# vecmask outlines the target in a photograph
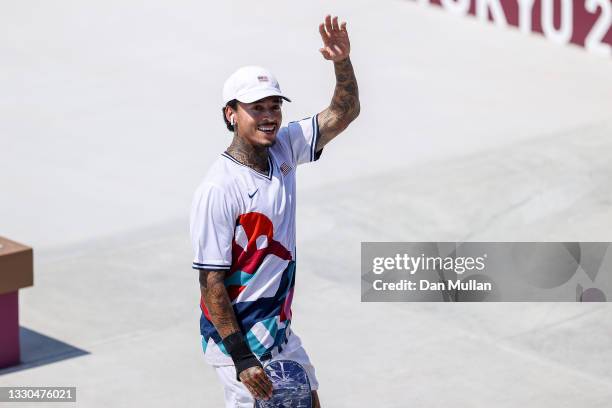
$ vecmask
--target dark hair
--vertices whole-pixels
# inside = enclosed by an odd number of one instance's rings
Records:
[[[225,112],[227,106],[231,107],[233,110],[237,110],[237,100],[235,99],[228,102],[225,107],[222,108],[222,113],[224,121],[228,130],[232,132],[234,132],[234,127],[227,119]]]

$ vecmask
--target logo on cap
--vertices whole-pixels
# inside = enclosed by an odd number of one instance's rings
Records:
[[[261,75],[256,78],[260,81],[258,82],[269,82],[269,80],[267,76]]]

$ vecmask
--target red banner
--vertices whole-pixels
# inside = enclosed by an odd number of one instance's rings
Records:
[[[583,46],[590,51],[598,54],[612,56],[612,0],[418,0],[422,2],[438,5],[453,13],[466,15],[471,14],[483,20],[491,21],[500,26],[514,26],[525,32],[538,32],[553,41],[562,44],[571,43]]]

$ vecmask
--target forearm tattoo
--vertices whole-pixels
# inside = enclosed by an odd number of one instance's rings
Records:
[[[200,273],[200,284],[202,297],[211,317],[212,322],[221,337],[224,338],[233,333],[240,331],[240,329],[224,283],[225,272],[217,271],[206,271],[202,270]]]
[[[360,109],[359,95],[357,82],[351,62],[349,57],[344,60],[334,64],[336,79],[336,85],[333,97],[330,106],[319,114],[318,118],[319,130],[321,135],[317,147],[317,151],[342,131],[358,116]]]

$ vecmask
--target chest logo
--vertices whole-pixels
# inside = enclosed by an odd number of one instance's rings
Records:
[[[252,193],[253,194],[247,193],[249,197],[250,198],[252,199],[258,191],[258,189],[257,189]]]
[[[280,166],[280,168],[284,176],[286,176],[292,169],[292,167],[288,164],[286,162],[282,162],[284,163]]]

